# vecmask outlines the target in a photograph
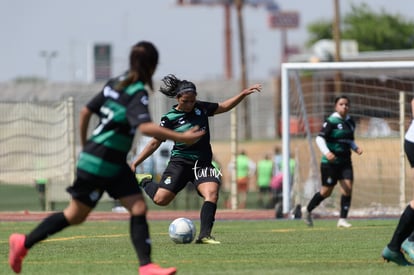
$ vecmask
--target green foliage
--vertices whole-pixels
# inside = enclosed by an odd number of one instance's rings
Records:
[[[410,49],[414,47],[414,22],[406,20],[400,14],[392,15],[383,10],[379,13],[374,12],[367,4],[351,5],[351,11],[343,16],[341,28],[341,39],[352,39],[357,41],[359,46],[359,51],[375,51],[401,49]],[[321,39],[333,39],[332,28],[333,21],[325,20],[315,22],[308,25],[308,30],[310,34],[310,38],[307,43],[308,47]]]
[[[336,220],[316,220],[313,228],[307,228],[301,220],[230,221],[216,221],[213,234],[223,243],[219,245],[175,244],[168,238],[168,221],[150,221],[150,226],[153,248],[153,260],[162,266],[178,266],[178,274],[203,275],[210,274],[214,275],[289,274],[333,274],[337,275],[348,274],[411,274],[413,269],[399,266],[392,263],[383,263],[380,255],[383,248],[389,241],[397,223],[397,219],[352,220],[353,227],[349,229],[336,229]],[[32,248],[24,262],[22,274],[61,274],[100,274],[104,275],[115,274],[137,274],[137,259],[129,240],[128,229],[128,221],[88,221],[82,225],[68,228]],[[12,274],[7,263],[7,238],[11,232],[27,232],[37,224],[32,222],[2,222],[0,233],[0,251],[4,251],[0,260],[0,274]],[[195,221],[197,228],[200,221]]]
[[[332,39],[333,37],[333,25],[331,21],[325,20],[319,20],[319,21],[312,23],[310,23],[307,27],[310,37],[306,43],[307,47],[309,47],[316,43],[318,41],[324,39]]]

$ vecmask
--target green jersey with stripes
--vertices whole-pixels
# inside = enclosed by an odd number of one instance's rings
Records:
[[[214,116],[214,113],[218,107],[218,103],[205,102],[201,101],[197,101],[192,111],[190,112],[185,112],[177,110],[176,105],[167,113],[162,117],[160,125],[178,132],[184,132],[197,125],[200,127],[200,130],[205,130],[205,133],[198,141],[191,145],[179,142],[175,142],[171,152],[171,157],[180,157],[185,159],[212,162],[212,151],[210,143],[210,137],[208,116]]]
[[[354,144],[354,139],[355,123],[353,119],[349,116],[342,118],[339,114],[335,112],[326,119],[318,135],[324,138],[326,142],[328,149],[336,156],[335,163],[342,164],[351,163],[351,154],[352,144]],[[322,159],[322,163],[329,163],[328,159],[323,154]]]
[[[142,82],[137,82],[133,83],[121,91],[114,90],[116,86],[126,75],[122,76],[112,79],[104,86],[103,90],[90,101],[87,105],[88,109],[99,116],[99,123],[85,145],[79,157],[77,164],[77,172],[79,177],[86,178],[112,178],[118,175],[121,168],[127,162],[127,155],[132,145],[133,140],[137,127],[142,123],[152,121],[148,109],[148,94]]]

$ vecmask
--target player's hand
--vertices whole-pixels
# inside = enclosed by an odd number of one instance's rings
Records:
[[[246,89],[241,92],[245,95],[248,95],[252,93],[259,92],[261,92],[262,88],[262,85],[260,84],[255,84]]]
[[[325,155],[329,162],[333,162],[336,158],[335,154],[331,152],[329,152]]]
[[[359,155],[361,155],[363,152],[363,150],[359,147],[354,151]]]
[[[199,140],[205,133],[205,130],[200,130],[199,126],[196,126],[192,128],[183,133],[182,134],[180,141],[181,142],[183,142],[189,145],[193,144]]]

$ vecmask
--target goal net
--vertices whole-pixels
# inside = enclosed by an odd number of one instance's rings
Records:
[[[65,189],[74,180],[75,151],[73,113],[73,98],[64,101],[54,102],[0,102],[1,115],[0,120],[1,129],[0,134],[0,183],[4,185],[33,185],[37,183],[44,185],[45,201],[45,206],[47,210],[52,202],[69,201],[69,196]]]
[[[306,206],[311,198],[320,188],[320,178],[319,165],[321,154],[315,142],[315,138],[320,129],[325,118],[334,112],[334,99],[341,94],[350,97],[350,114],[356,122],[355,141],[364,151],[362,155],[352,154],[354,173],[354,185],[350,215],[363,216],[398,215],[412,197],[413,191],[413,180],[403,150],[404,134],[411,120],[410,102],[414,95],[414,62],[333,62],[331,63],[286,63],[282,65],[282,84],[281,97],[282,119],[283,166],[284,174],[289,174],[289,155],[294,151],[298,165],[294,182],[284,181],[283,196],[283,212],[288,213],[296,205]],[[339,214],[340,189],[338,185],[330,197],[323,202],[314,212],[322,215]]]

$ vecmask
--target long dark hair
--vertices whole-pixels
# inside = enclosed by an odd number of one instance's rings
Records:
[[[174,98],[174,97],[178,98],[187,93],[192,93],[196,95],[197,95],[196,88],[196,86],[191,82],[186,80],[182,80],[178,79],[175,75],[171,74],[170,74],[166,76],[161,80],[160,92],[169,97]]]
[[[134,45],[131,49],[129,60],[129,68],[127,76],[124,80],[119,83],[117,89],[121,90],[125,88],[134,82],[141,81],[146,84],[153,90],[153,82],[152,77],[158,64],[159,55],[158,51],[154,45],[150,42],[146,41],[141,41]]]

